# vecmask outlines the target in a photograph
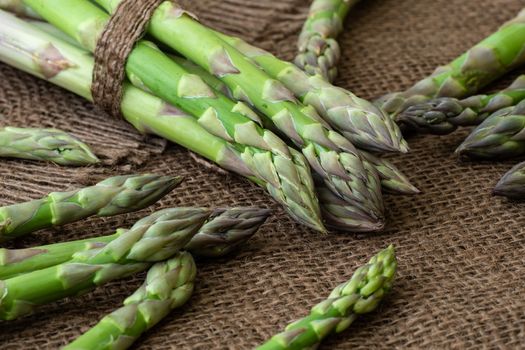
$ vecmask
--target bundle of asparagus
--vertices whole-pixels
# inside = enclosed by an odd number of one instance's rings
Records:
[[[0,275],[3,280],[0,281],[0,319],[11,320],[31,313],[35,307],[86,291],[116,279],[125,277],[148,268],[153,263],[169,259],[181,249],[187,249],[198,255],[213,256],[220,256],[230,251],[250,237],[266,219],[268,212],[260,209],[237,209],[215,211],[202,208],[175,208],[162,210],[140,220],[130,230],[118,229],[114,235],[79,241],[69,242],[21,250],[0,250]]]
[[[309,74],[314,75],[318,74],[328,81],[334,81],[337,75],[337,64],[341,55],[341,50],[336,38],[343,29],[344,20],[350,9],[360,0],[314,0],[311,5],[307,19],[300,34],[298,42],[299,53],[295,60],[295,64]]]
[[[349,230],[380,227],[383,221],[383,207],[380,190],[379,169],[384,185],[392,187],[398,180],[403,186],[396,192],[415,192],[406,178],[388,162],[371,162],[344,137],[329,128],[327,123],[312,108],[297,101],[289,90],[262,71],[242,54],[211,30],[199,24],[171,3],[165,2],[155,13],[149,27],[152,36],[193,60],[223,83],[210,87],[210,79],[186,70],[181,64],[164,54],[150,42],[140,41],[129,56],[126,66],[127,75],[132,83],[159,96],[167,102],[125,84],[121,109],[124,117],[140,131],[158,134],[182,145],[227,169],[235,171],[264,187],[299,221],[318,230],[324,230],[313,182],[305,158],[264,127],[258,115],[242,102],[234,102],[222,93],[227,85],[232,97],[252,104],[300,147],[313,169],[322,179],[322,190],[332,191],[332,195],[322,197],[342,201],[350,210],[337,212],[337,218],[352,224],[344,227]],[[14,50],[8,45],[0,46],[0,58],[11,65],[45,78],[91,100],[90,87],[93,61],[80,49],[55,37],[50,36],[24,22],[2,14],[6,24],[5,37],[23,47]],[[85,0],[74,0],[69,2],[24,0],[23,4],[28,6],[45,19],[75,39],[77,43],[92,51],[96,40],[108,18],[107,14]],[[374,134],[375,126],[387,127],[373,136],[384,144],[393,143],[389,150],[406,147],[397,128],[382,112],[365,101],[341,91],[352,103],[339,109],[341,113],[353,113],[360,122],[374,121],[361,129],[371,130],[366,134]],[[323,102],[331,86],[318,87],[306,76],[309,88],[303,90],[302,96],[323,96]],[[119,1],[98,1],[109,12],[118,5]],[[40,72],[48,66],[54,67],[54,75],[46,78]],[[198,35],[198,49],[190,44],[189,35]],[[38,60],[27,60],[23,52],[29,53]],[[333,206],[335,202],[323,202],[322,208]],[[358,217],[343,217],[357,211],[361,213]],[[64,66],[57,61],[72,63]],[[187,40],[177,40],[181,34]]]
[[[312,308],[310,315],[288,325],[285,331],[276,335],[262,345],[256,350],[295,350],[315,348],[328,336],[332,333],[339,333],[345,330],[356,320],[359,315],[369,313],[376,309],[383,297],[391,288],[397,267],[397,263],[393,245],[380,252],[370,260],[368,264],[358,268],[349,281],[340,285],[333,290],[329,297]]]
[[[503,25],[500,29],[473,47],[465,53],[447,65],[439,68],[430,76],[420,81],[405,91],[386,95],[377,100],[376,104],[382,106],[386,112],[392,115],[396,121],[408,128],[415,124],[417,129],[432,130],[433,118],[418,118],[416,124],[413,117],[408,124],[399,115],[408,108],[435,98],[444,97],[460,98],[474,94],[480,89],[509,71],[525,62],[525,57],[522,53],[522,49],[525,44],[525,8],[512,20]]]
[[[95,156],[88,146],[76,138],[60,130],[56,129],[22,128],[10,127],[0,128],[0,157],[8,157],[33,160],[50,161],[57,164],[64,165],[79,166],[99,163],[99,159]]]

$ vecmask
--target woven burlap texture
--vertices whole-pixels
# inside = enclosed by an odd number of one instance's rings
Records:
[[[78,187],[111,175],[144,171],[183,175],[186,182],[157,205],[137,213],[110,218],[86,220],[57,229],[47,230],[13,243],[14,248],[110,233],[118,226],[129,227],[138,218],[155,209],[173,206],[208,206],[253,205],[275,209],[275,215],[241,251],[226,259],[198,261],[199,273],[194,296],[186,306],[174,312],[143,337],[137,345],[137,349],[250,349],[280,330],[289,322],[302,316],[377,251],[392,243],[396,245],[399,259],[399,273],[392,292],[377,312],[362,318],[348,330],[322,344],[321,349],[389,348],[517,348],[525,346],[525,252],[524,205],[492,197],[490,193],[496,181],[513,164],[459,162],[452,153],[466,135],[465,130],[446,137],[425,136],[410,139],[412,153],[394,160],[424,193],[413,197],[387,197],[389,227],[382,234],[364,235],[336,233],[325,236],[296,225],[261,189],[236,176],[215,173],[190,157],[187,151],[154,138],[142,137],[122,121],[103,115],[87,102],[52,85],[0,64],[0,112],[6,116],[3,125],[57,127],[75,134],[91,145],[104,160],[104,165],[87,169],[63,168],[42,163],[0,160],[0,204],[8,204],[40,197],[48,192]],[[338,83],[368,98],[404,88],[432,71],[436,66],[447,62],[512,18],[525,3],[521,0],[367,0],[359,4],[349,17],[342,38],[343,56]],[[113,283],[83,296],[66,300],[41,308],[33,315],[17,321],[0,323],[0,349],[55,349],[72,340],[113,309],[142,282],[140,276]],[[225,32],[238,35],[288,60],[294,57],[296,39],[308,9],[307,0],[188,0],[181,2],[204,22]]]

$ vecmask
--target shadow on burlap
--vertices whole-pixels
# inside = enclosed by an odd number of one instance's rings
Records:
[[[446,137],[419,137],[411,139],[412,153],[394,160],[424,192],[416,197],[387,197],[389,225],[384,233],[375,235],[335,234],[323,236],[295,224],[259,188],[236,176],[213,173],[189,157],[188,152],[176,146],[166,147],[159,139],[140,136],[124,123],[99,113],[88,102],[4,65],[0,65],[0,112],[7,116],[1,124],[56,127],[69,131],[90,143],[104,160],[104,166],[85,169],[70,169],[39,163],[4,160],[0,162],[0,204],[8,204],[39,197],[50,191],[63,190],[94,182],[106,176],[132,172],[152,172],[183,175],[187,181],[153,208],[113,218],[90,219],[58,229],[44,231],[14,243],[17,248],[109,233],[119,226],[128,227],[137,219],[158,208],[186,205],[204,206],[253,205],[275,209],[275,215],[243,250],[227,259],[199,262],[199,275],[194,296],[186,306],[174,312],[140,340],[137,349],[249,349],[280,330],[290,321],[302,316],[377,251],[392,243],[396,245],[399,258],[399,273],[392,292],[377,312],[362,318],[346,332],[327,341],[321,349],[376,348],[499,348],[525,346],[525,306],[523,205],[491,197],[490,192],[496,181],[513,163],[460,163],[452,152],[466,135],[465,130]],[[404,88],[432,71],[435,66],[449,61],[513,16],[525,3],[518,0],[469,1],[455,0],[370,0],[360,4],[350,16],[342,40],[344,54],[338,83],[368,98]],[[72,340],[113,309],[141,283],[143,275],[113,283],[83,296],[62,301],[42,308],[35,314],[18,321],[1,323],[0,342],[1,349],[28,349],[57,348]],[[202,0],[192,4],[188,0],[184,3],[205,22],[221,30],[239,35],[287,59],[293,58],[295,40],[307,10],[307,0],[228,0],[224,1]]]

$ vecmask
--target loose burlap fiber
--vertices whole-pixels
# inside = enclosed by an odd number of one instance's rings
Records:
[[[0,112],[7,117],[1,124],[57,127],[73,133],[89,143],[104,160],[104,165],[86,169],[65,168],[40,163],[9,160],[0,160],[0,204],[8,204],[40,197],[49,191],[64,190],[92,183],[106,176],[132,172],[151,172],[183,175],[186,182],[157,205],[137,213],[104,219],[96,218],[39,233],[11,244],[21,247],[110,233],[118,226],[129,227],[138,218],[156,209],[172,206],[212,206],[253,205],[275,209],[275,215],[241,251],[226,259],[198,261],[199,273],[194,296],[186,306],[174,312],[143,337],[136,346],[140,349],[250,349],[280,330],[289,322],[302,316],[377,251],[392,243],[396,245],[399,259],[399,273],[392,292],[376,312],[360,319],[347,331],[328,340],[321,349],[384,348],[519,348],[525,346],[525,228],[525,206],[492,197],[490,193],[496,181],[513,163],[460,163],[452,153],[466,135],[465,130],[446,137],[425,136],[410,139],[412,153],[394,160],[424,193],[413,197],[386,196],[389,224],[384,233],[371,235],[339,234],[321,235],[296,224],[260,189],[237,176],[214,173],[191,158],[187,151],[154,138],[144,138],[123,122],[100,113],[92,105],[69,93],[4,65],[0,65]],[[368,98],[404,88],[429,73],[439,64],[446,63],[515,15],[525,2],[520,0],[368,0],[359,4],[349,17],[342,37],[343,57],[338,83]],[[17,321],[0,323],[0,349],[35,349],[58,348],[75,338],[120,304],[141,282],[142,275],[111,284],[83,296],[69,299],[41,308],[33,315]],[[295,41],[308,8],[307,0],[188,0],[182,3],[201,17],[202,21],[218,29],[241,36],[287,59],[293,59]]]

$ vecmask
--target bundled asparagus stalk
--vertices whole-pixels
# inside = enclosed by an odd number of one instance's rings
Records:
[[[513,199],[517,199],[521,200],[525,199],[525,161],[517,165],[507,172],[499,182],[494,190],[494,194],[500,196],[504,196]]]
[[[407,109],[398,115],[397,120],[408,129],[416,131],[420,133],[426,133],[442,135],[451,133],[459,127],[466,126],[478,125],[484,121],[487,117],[501,109],[513,106],[525,99],[525,75],[521,75],[507,88],[494,94],[473,96],[462,100],[451,97],[444,97],[433,99],[423,103],[408,107]]]
[[[278,154],[258,148],[230,142],[212,134],[205,129],[192,117],[150,94],[135,88],[126,83],[124,87],[121,109],[124,118],[141,132],[155,134],[177,143],[195,152],[225,168],[248,178],[264,188],[280,203],[284,205],[288,212],[300,222],[323,231],[318,205],[308,165],[300,153],[290,148],[284,149],[282,154]],[[2,37],[0,44],[0,60],[65,88],[87,99],[92,100],[90,89],[93,65],[93,58],[77,47],[54,37],[7,13],[0,11],[0,33]],[[54,70],[54,76],[43,76],[42,70]]]
[[[99,159],[95,156],[88,146],[76,138],[60,130],[55,129],[27,128],[5,127],[0,129],[0,157],[8,157],[24,159],[47,161],[62,165],[81,166],[99,163]]]
[[[318,74],[328,81],[333,81],[337,75],[337,65],[341,55],[341,49],[336,39],[343,29],[344,20],[350,9],[360,0],[313,0],[309,12],[308,17],[299,36],[298,45],[299,53],[295,60],[295,64],[309,74],[314,75]]]
[[[292,93],[278,81],[270,77],[234,48],[222,40],[211,30],[199,23],[173,3],[167,1],[160,5],[154,14],[149,26],[149,33],[158,40],[190,59],[223,81],[234,92],[234,97],[252,104],[271,121],[300,148],[312,167],[323,179],[328,187],[351,203],[377,215],[382,216],[383,204],[376,199],[381,199],[380,188],[366,181],[369,176],[355,147],[340,134],[330,130],[313,108],[303,105],[296,100]],[[57,19],[56,13],[46,15],[46,10],[53,7],[53,1],[40,2],[31,0],[23,1],[53,24],[67,32],[69,26],[64,25],[66,18]],[[109,1],[99,0],[99,4],[111,12],[121,1]],[[64,11],[61,5],[61,12],[66,13],[71,11]]]
[[[388,192],[403,194],[415,194],[420,192],[413,186],[405,175],[390,162],[387,160],[376,157],[369,153],[363,151],[359,151],[364,163],[364,164],[369,163],[375,170],[379,176],[381,181],[382,189]],[[232,94],[231,90],[219,79],[209,73],[199,66],[188,60],[177,56],[171,56],[172,59],[191,73],[199,76],[209,85],[214,89],[218,91],[222,91],[225,95],[231,96]],[[323,186],[319,182],[318,187]],[[222,36],[227,39],[230,37]],[[246,53],[242,49],[241,52]]]
[[[120,308],[103,318],[95,326],[68,345],[62,350],[83,350],[128,349],[137,338],[164,318],[174,309],[183,305],[190,298],[193,291],[196,274],[196,267],[190,253],[179,253],[168,261],[156,263],[149,270],[144,284],[123,302],[124,306]]]
[[[439,97],[450,97],[461,98],[473,94],[508,71],[524,63],[525,57],[521,52],[525,43],[525,9],[519,13],[517,17],[503,25],[500,29],[473,47],[465,53],[447,65],[439,68],[430,76],[420,81],[406,91],[389,94],[375,102],[395,118],[403,111],[409,107]]]
[[[492,115],[476,128],[458,148],[456,154],[473,158],[490,159],[506,158],[517,157],[525,154],[525,139],[524,135],[525,123],[525,100],[514,107],[510,107],[500,110]]]
[[[199,230],[183,248],[194,255],[206,257],[221,257],[231,252],[244,243],[253,235],[266,220],[270,213],[269,210],[254,208],[232,208],[214,210],[207,220]],[[97,237],[24,249],[0,249],[0,281],[23,274],[64,263],[70,260],[77,254],[94,249],[101,248],[118,238],[128,231],[119,229],[112,235]],[[185,211],[181,207],[179,211]]]
[[[143,271],[150,267],[152,263],[162,261],[170,258],[186,245],[212,215],[213,211],[202,208],[176,208],[162,210],[140,220],[130,229],[124,232],[102,247],[78,252],[74,254],[71,260],[61,264],[19,275],[0,282],[0,319],[9,320],[15,319],[30,313],[38,306],[87,291],[116,279],[125,277],[138,272]]]
[[[369,313],[376,309],[383,297],[391,288],[397,266],[394,247],[390,246],[373,257],[368,264],[361,267],[357,270],[349,281],[340,285],[334,289],[328,298],[312,308],[310,315],[287,326],[285,331],[276,335],[262,345],[256,350],[288,350],[316,348],[326,337],[335,332],[340,333],[349,327],[359,315]]]
[[[180,183],[180,178],[168,176],[161,176],[150,174],[131,175],[111,177],[93,186],[67,192],[53,192],[40,199],[8,206],[0,207],[0,241],[11,239],[45,228],[62,225],[80,220],[94,215],[101,216],[111,216],[140,210],[154,203],[164,196]]]
[[[293,64],[279,59],[270,53],[253,46],[239,39],[215,32],[220,37],[259,65],[268,74],[273,78],[278,80],[294,93],[297,98],[304,103],[313,106],[324,119],[334,128],[340,132],[357,147],[374,152],[400,152],[405,153],[409,150],[406,141],[402,138],[401,131],[388,115],[368,101],[360,98],[349,91],[335,86],[316,76],[310,76]]]

